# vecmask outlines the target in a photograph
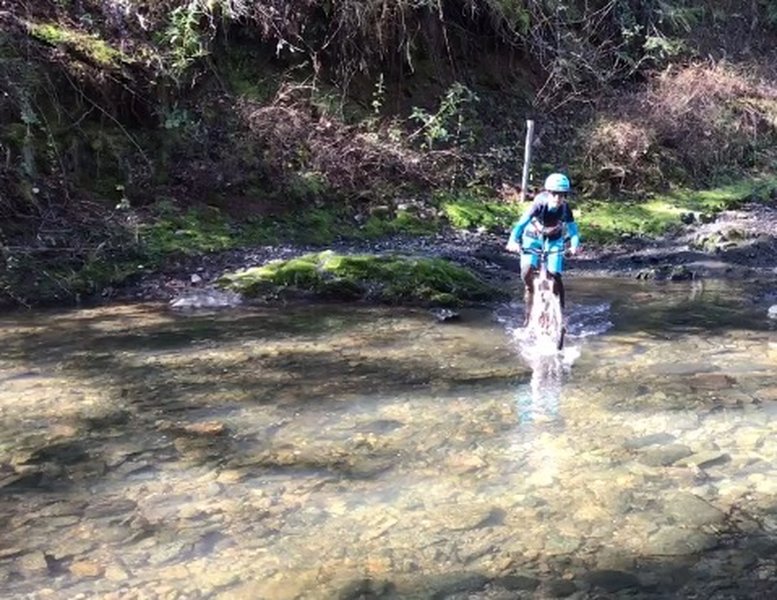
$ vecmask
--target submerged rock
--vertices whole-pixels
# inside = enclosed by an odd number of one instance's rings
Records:
[[[714,535],[705,532],[674,527],[662,527],[650,536],[641,547],[641,551],[647,555],[680,556],[690,555],[714,548],[718,542]]]
[[[664,432],[656,433],[629,439],[623,444],[627,449],[634,450],[638,450],[649,446],[670,444],[676,440],[675,436]]]
[[[726,514],[702,498],[687,492],[677,492],[669,495],[665,500],[664,512],[671,516],[681,527],[701,527],[709,525],[718,525],[726,519]]]
[[[434,317],[440,322],[448,322],[453,321],[460,320],[461,316],[459,312],[446,308],[438,308],[431,311]]]
[[[230,308],[242,305],[243,299],[240,294],[230,291],[225,291],[213,289],[203,289],[201,290],[195,290],[184,294],[174,299],[170,303],[170,307],[176,309],[222,308]]]
[[[638,460],[643,464],[656,467],[663,466],[670,466],[676,462],[693,454],[692,450],[686,446],[681,444],[672,444],[665,446],[645,451]]]
[[[636,588],[641,587],[638,578],[633,573],[616,570],[599,570],[588,574],[587,579],[590,584],[611,593],[630,588]]]

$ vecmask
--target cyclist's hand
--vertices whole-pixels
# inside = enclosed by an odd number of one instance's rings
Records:
[[[506,246],[506,250],[510,252],[514,252],[519,253],[522,249],[520,244],[514,241],[509,241]]]
[[[579,247],[573,247],[571,246],[568,250],[569,255],[574,256],[578,254],[579,252]]]

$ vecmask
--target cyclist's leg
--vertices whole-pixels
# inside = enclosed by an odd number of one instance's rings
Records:
[[[521,276],[524,286],[524,319],[523,323],[524,327],[528,325],[529,317],[533,303],[534,278],[536,274],[536,268],[533,267],[530,260],[524,262],[522,259],[521,270]]]
[[[559,297],[559,302],[562,309],[566,308],[565,307],[565,290],[561,274],[559,273],[550,273],[554,279],[554,288],[553,292]]]
[[[553,278],[553,292],[558,298],[558,304],[556,310],[558,328],[556,343],[557,350],[562,350],[566,331],[566,327],[563,312],[565,305],[565,291],[562,278],[563,266],[563,250],[564,244],[563,239],[553,242],[552,251],[549,255],[548,268],[549,275]]]
[[[521,278],[524,284],[524,327],[528,325],[529,317],[533,303],[534,279],[536,275],[539,262],[539,258],[536,254],[528,253],[524,253],[521,257]],[[541,247],[535,239],[524,237],[522,244],[524,249],[540,249]]]
[[[554,280],[553,292],[559,297],[559,302],[562,309],[565,308],[565,291],[562,278],[563,266],[563,257],[564,241],[561,239],[551,243],[548,261],[548,271]]]

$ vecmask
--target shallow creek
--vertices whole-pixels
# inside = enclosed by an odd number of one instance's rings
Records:
[[[629,281],[571,280],[569,286],[571,335],[563,356],[536,356],[519,337],[515,307],[463,312],[461,320],[442,324],[425,310],[331,305],[309,305],[180,314],[158,305],[115,306],[71,311],[13,313],[0,316],[0,593],[3,598],[546,598],[723,598],[770,597],[777,584],[777,335],[747,290],[713,282],[659,285]]]

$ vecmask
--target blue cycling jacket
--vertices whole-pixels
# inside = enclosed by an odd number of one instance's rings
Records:
[[[548,203],[550,193],[544,192],[535,198],[531,206],[527,209],[511,231],[510,241],[521,244],[526,247],[532,245],[532,240],[536,240],[544,235],[546,240],[552,242],[564,239],[565,235],[569,235],[571,248],[577,248],[580,242],[579,231],[574,219],[572,210],[568,203],[564,201],[555,209],[551,209]]]

